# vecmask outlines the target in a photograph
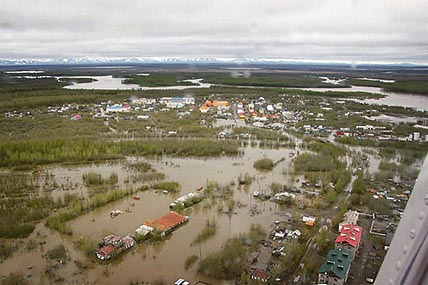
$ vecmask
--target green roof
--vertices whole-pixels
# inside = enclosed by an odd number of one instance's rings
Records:
[[[338,277],[344,279],[346,273],[350,267],[352,254],[351,252],[345,249],[333,249],[328,252],[326,261],[322,264],[319,270],[319,273],[326,273],[324,272],[332,273]]]

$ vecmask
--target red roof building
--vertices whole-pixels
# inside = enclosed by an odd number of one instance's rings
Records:
[[[346,249],[350,251],[353,255],[352,259],[356,258],[355,257],[356,252],[358,251],[362,235],[362,231],[363,231],[362,227],[352,224],[344,224],[342,226],[340,235],[336,238],[335,243],[335,248],[338,249]]]
[[[110,259],[114,254],[116,250],[116,247],[111,244],[104,246],[96,250],[96,255],[99,259],[104,260]]]
[[[251,279],[260,281],[264,283],[266,283],[270,277],[270,274],[263,270],[259,269],[252,269],[251,275]]]
[[[166,234],[172,231],[172,230],[188,220],[188,217],[184,216],[181,215],[173,211],[171,211],[171,212],[153,221],[149,220],[147,220],[144,224],[150,227],[155,228],[160,230]]]

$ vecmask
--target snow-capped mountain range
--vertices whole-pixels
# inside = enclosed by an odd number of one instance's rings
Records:
[[[300,64],[331,65],[351,65],[351,63],[335,61],[296,60],[263,58],[236,58],[184,57],[79,57],[75,58],[36,58],[14,59],[0,59],[0,66],[40,65],[87,64],[163,64],[173,63],[180,64],[243,64]],[[410,66],[415,64],[407,63],[399,63],[394,65]],[[367,62],[359,62],[359,64],[372,64]]]

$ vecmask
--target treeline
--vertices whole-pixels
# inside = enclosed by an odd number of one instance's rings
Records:
[[[139,156],[150,155],[158,155],[167,154],[171,155],[202,156],[236,155],[239,147],[237,142],[216,141],[204,140],[179,140],[175,139],[155,140],[125,141],[118,142],[106,141],[99,141],[88,139],[77,139],[73,140],[65,139],[41,139],[39,140],[24,140],[6,141],[0,142],[0,166],[14,166],[24,164],[33,165],[37,165],[53,163],[80,163],[121,158],[127,155]]]

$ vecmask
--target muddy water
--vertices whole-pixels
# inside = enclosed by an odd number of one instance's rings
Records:
[[[56,232],[47,228],[41,223],[36,226],[36,227],[33,233],[29,236],[28,240],[34,240],[38,245],[33,249],[28,249],[27,244],[23,242],[19,242],[18,250],[13,255],[13,257],[7,259],[0,264],[0,276],[6,275],[11,272],[19,271],[23,273],[31,284],[49,284],[48,279],[43,273],[47,269],[47,265],[51,264],[59,267],[55,272],[61,275],[69,283],[81,284],[85,281],[85,276],[80,274],[75,273],[79,271],[76,266],[73,260],[82,260],[85,258],[81,252],[74,250],[71,237],[61,236]],[[43,257],[48,251],[61,244],[67,249],[67,254],[71,258],[64,263],[66,264],[61,264],[54,260],[49,261]]]
[[[291,185],[293,178],[283,174],[289,170],[292,158],[288,155],[292,149],[263,149],[256,147],[246,147],[242,157],[226,157],[205,159],[164,157],[149,160],[153,167],[166,175],[166,180],[174,180],[180,182],[181,190],[179,194],[165,194],[151,190],[139,193],[141,200],[137,201],[128,197],[97,209],[70,222],[74,233],[73,237],[63,236],[39,224],[29,239],[41,240],[46,243],[30,251],[25,248],[25,240],[17,252],[0,265],[2,276],[17,270],[23,271],[33,285],[47,279],[43,276],[47,263],[42,255],[57,245],[63,243],[73,260],[87,260],[82,253],[74,248],[72,241],[82,236],[98,240],[108,233],[116,233],[122,235],[132,232],[147,219],[154,219],[169,212],[168,206],[177,196],[193,191],[197,188],[206,185],[208,181],[215,181],[222,185],[229,184],[234,180],[234,199],[246,206],[240,208],[235,207],[233,214],[229,215],[218,211],[218,205],[223,201],[205,201],[191,208],[188,213],[190,221],[171,235],[167,241],[150,244],[141,244],[107,264],[94,263],[92,268],[80,273],[72,260],[60,266],[54,271],[69,283],[81,283],[86,282],[100,284],[128,284],[130,280],[154,281],[161,278],[170,284],[181,276],[191,281],[204,280],[214,284],[228,284],[228,282],[208,279],[197,274],[197,264],[187,271],[184,268],[185,259],[190,255],[195,254],[201,258],[219,250],[224,242],[229,238],[248,231],[252,223],[258,223],[268,229],[278,217],[279,208],[274,203],[256,201],[252,195],[253,191],[265,191],[272,182]],[[73,185],[71,190],[55,190],[51,192],[54,197],[60,197],[66,193],[77,193],[86,196],[86,189],[83,184],[82,175],[88,172],[98,172],[105,178],[113,172],[118,173],[119,187],[135,187],[123,183],[131,175],[125,167],[126,161],[118,161],[114,163],[95,165],[50,167],[45,170],[58,185]],[[193,239],[203,228],[208,218],[215,218],[219,228],[215,236],[199,246],[190,246]],[[254,161],[264,157],[277,161],[284,157],[284,161],[280,162],[273,171],[264,173],[253,169]],[[248,188],[237,186],[237,177],[246,173],[255,177],[253,182]],[[113,219],[108,215],[112,209],[121,209],[125,213]],[[250,217],[250,207],[257,208],[260,212]],[[128,207],[131,212],[125,212]]]
[[[71,194],[76,194],[82,197],[88,197],[88,189],[83,182],[83,174],[93,172],[100,174],[105,180],[113,173],[117,174],[118,180],[116,187],[132,187],[136,188],[141,186],[143,184],[138,182],[132,183],[132,177],[133,173],[125,167],[127,160],[122,161],[115,161],[111,163],[94,164],[90,164],[82,166],[68,166],[46,167],[41,173],[39,181],[42,191],[49,191],[54,199],[62,198],[66,193]],[[51,191],[52,187],[56,182],[56,187]],[[46,180],[48,185],[45,186]],[[131,157],[130,160],[134,160]]]
[[[247,147],[243,157],[225,157],[217,159],[197,159],[165,157],[160,160],[151,160],[155,168],[166,174],[166,179],[180,182],[181,188],[180,195],[190,192],[201,186],[206,186],[208,181],[214,181],[224,185],[236,180],[239,175],[248,173],[256,178],[248,190],[234,185],[234,199],[248,206],[234,209],[234,214],[230,215],[217,212],[217,206],[205,201],[191,208],[189,223],[173,233],[169,240],[151,245],[144,244],[114,261],[107,267],[110,273],[107,278],[103,273],[107,266],[99,265],[88,274],[89,280],[94,282],[106,284],[118,284],[127,283],[130,279],[150,281],[162,278],[170,284],[179,277],[184,277],[191,281],[204,280],[217,284],[222,284],[219,280],[208,280],[204,277],[197,274],[195,266],[189,270],[184,270],[185,259],[190,255],[195,254],[202,258],[220,249],[221,245],[229,238],[247,231],[252,223],[261,223],[267,230],[277,217],[277,206],[270,202],[259,202],[254,200],[252,193],[256,190],[265,190],[273,182],[285,184],[291,183],[289,178],[281,173],[288,168],[291,160],[288,149],[272,150]],[[139,193],[141,200],[136,202],[131,198],[126,198],[121,201],[107,205],[72,221],[71,225],[76,234],[98,239],[111,232],[122,234],[130,233],[147,219],[153,219],[168,212],[168,206],[176,197],[150,190]],[[215,218],[219,228],[216,236],[199,246],[190,246],[192,241],[205,225],[207,219]],[[271,173],[260,173],[253,168],[254,161],[264,157],[270,158],[276,161],[283,157],[287,158],[277,166]],[[114,209],[124,210],[130,208],[132,213],[125,213],[112,220],[109,216],[109,212]],[[255,206],[260,210],[260,214],[250,217],[250,208]]]

